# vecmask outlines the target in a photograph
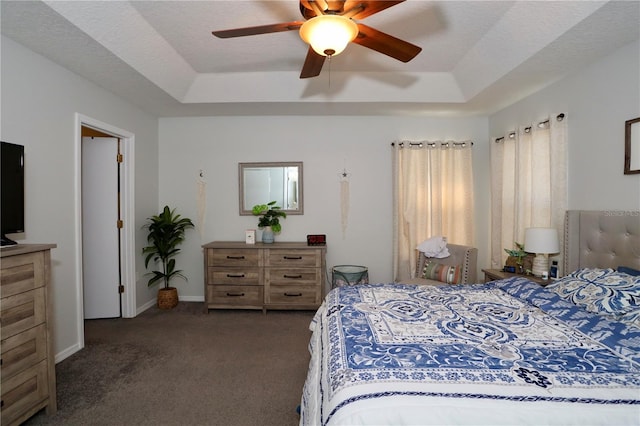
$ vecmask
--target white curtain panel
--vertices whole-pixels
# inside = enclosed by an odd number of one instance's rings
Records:
[[[394,202],[394,279],[397,281],[414,277],[417,257],[416,252],[417,245],[428,238],[436,236],[445,237],[450,244],[474,245],[473,181],[472,148],[471,142],[413,141],[393,144]]]
[[[491,237],[491,268],[500,268],[504,265],[507,255],[503,249],[515,249],[515,242],[524,243],[525,229],[529,227],[555,227],[558,231],[559,238],[562,234],[564,213],[567,207],[567,163],[566,154],[567,148],[566,115],[560,115],[544,122],[545,126],[532,125],[516,130],[510,135],[494,140],[491,145],[492,224]]]

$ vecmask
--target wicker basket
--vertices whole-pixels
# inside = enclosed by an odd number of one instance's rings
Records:
[[[163,309],[171,309],[178,305],[178,293],[176,287],[169,287],[165,288],[159,289],[157,297],[157,302],[158,308]]]

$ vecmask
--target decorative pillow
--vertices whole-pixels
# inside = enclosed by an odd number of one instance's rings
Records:
[[[421,278],[434,280],[449,284],[459,284],[462,280],[462,268],[460,265],[454,266],[437,263],[432,261],[427,261],[424,266]]]
[[[609,269],[589,269],[585,268],[576,271],[545,287],[557,293],[561,297],[596,314],[613,315],[617,316],[626,314],[640,307],[640,277],[635,277]]]
[[[634,276],[640,276],[640,270],[635,269],[630,267],[620,266],[617,269],[618,272],[625,273]]]

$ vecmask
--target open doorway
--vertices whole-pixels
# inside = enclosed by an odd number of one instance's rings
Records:
[[[76,161],[76,192],[78,273],[77,277],[78,329],[80,345],[84,348],[84,318],[132,317],[136,315],[135,281],[134,184],[133,134],[89,117],[77,114]],[[111,274],[106,279],[109,288],[100,287],[99,278],[104,274]],[[104,186],[115,195],[105,195],[106,200],[100,200],[100,194],[104,194]],[[112,227],[104,225],[114,217]],[[93,307],[85,306],[86,301],[93,302]],[[88,287],[99,283],[98,288]],[[110,257],[110,262],[100,262]],[[103,266],[108,269],[99,270]]]

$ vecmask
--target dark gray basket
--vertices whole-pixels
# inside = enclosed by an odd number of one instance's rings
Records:
[[[332,288],[351,285],[364,284],[368,284],[368,268],[364,266],[352,265],[337,265],[332,268]]]

